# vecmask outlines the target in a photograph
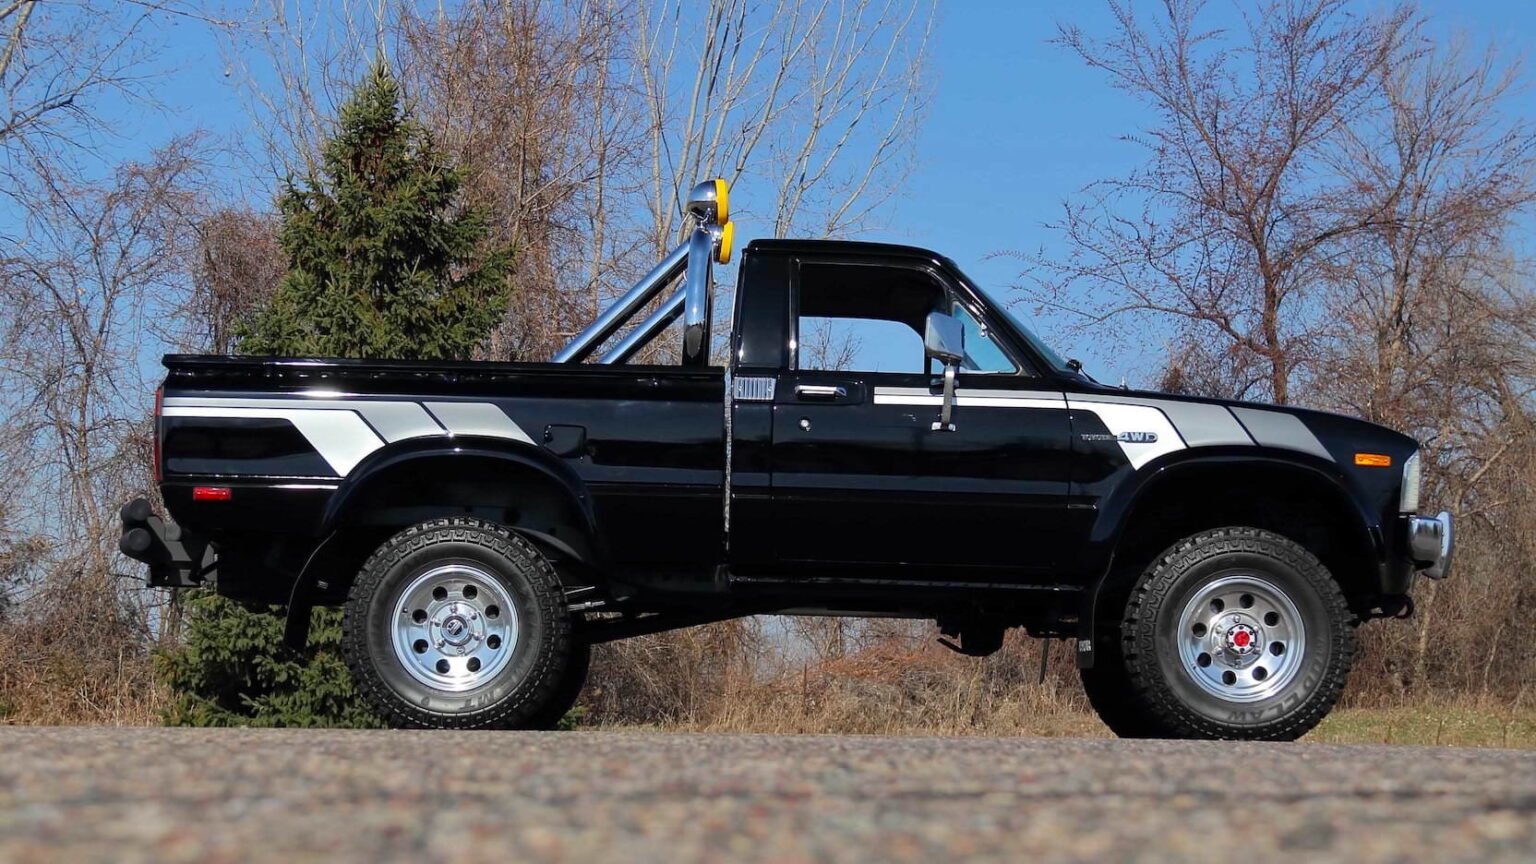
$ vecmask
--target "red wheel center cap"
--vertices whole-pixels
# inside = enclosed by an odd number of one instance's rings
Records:
[[[1245,630],[1237,630],[1233,636],[1233,642],[1236,647],[1241,648],[1247,647],[1250,643],[1252,639],[1251,635]]]

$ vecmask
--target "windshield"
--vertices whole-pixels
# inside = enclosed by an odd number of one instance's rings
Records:
[[[1035,351],[1058,371],[1068,372],[1073,371],[1066,360],[1036,335],[1032,329],[1026,324],[1006,304],[999,302],[991,293],[975,288],[985,296],[992,307],[1003,314],[1022,338],[1024,338]]]
[[[1021,336],[1028,341],[1033,349],[1043,357],[1059,371],[1071,371],[1066,359],[1062,358],[1057,352],[1041,339],[1010,309],[1005,306],[999,306],[1001,310]]]

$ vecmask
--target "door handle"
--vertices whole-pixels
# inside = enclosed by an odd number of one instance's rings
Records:
[[[822,385],[800,384],[795,387],[795,394],[802,399],[829,400],[842,399],[847,397],[848,391],[846,387],[838,385]]]

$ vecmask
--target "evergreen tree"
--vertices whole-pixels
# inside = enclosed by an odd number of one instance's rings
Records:
[[[239,350],[248,354],[324,357],[466,359],[499,319],[505,307],[511,256],[506,248],[484,249],[489,228],[484,213],[456,205],[462,177],[402,107],[399,85],[381,62],[341,108],[337,133],[323,147],[319,176],[289,184],[278,201],[283,223],[279,238],[290,267],[267,307],[238,328]],[[196,725],[354,726],[378,724],[356,697],[340,653],[340,612],[332,609],[314,609],[308,648],[296,653],[282,643],[281,608],[253,610],[204,592],[188,603],[186,632],[180,649],[162,657],[162,676],[179,694],[167,721]]]
[[[279,238],[290,268],[269,306],[239,332],[242,353],[337,357],[442,359],[467,357],[498,321],[505,307],[510,255],[505,249],[476,256],[489,230],[484,212],[456,208],[462,177],[434,147],[424,128],[403,114],[398,86],[386,66],[377,65],[366,82],[342,108],[338,133],[322,148],[321,177],[300,186],[291,184],[278,201],[283,222]]]

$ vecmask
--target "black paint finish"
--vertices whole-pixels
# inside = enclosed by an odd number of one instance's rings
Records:
[[[1349,418],[1285,409],[1312,430],[1334,460],[1262,446],[1185,448],[1135,470],[1097,414],[1065,407],[1074,393],[1172,398],[1105,388],[1043,356],[947,259],[924,250],[878,244],[759,240],[745,251],[729,347],[732,369],[518,363],[443,363],[167,356],[166,395],[258,399],[323,395],[327,400],[484,403],[496,406],[530,438],[427,436],[383,445],[341,478],[291,423],[280,419],[161,417],[166,507],[185,531],[211,539],[229,564],[231,594],[282,601],[323,539],[344,534],[362,547],[431,514],[468,513],[505,521],[534,538],[577,579],[605,583],[634,608],[684,607],[713,615],[798,607],[913,615],[1007,615],[1010,623],[1055,624],[1082,618],[1145,496],[1199,470],[1272,465],[1318,478],[1349,502],[1347,532],[1371,548],[1373,591],[1406,593],[1411,575],[1401,553],[1400,464],[1417,446],[1405,436]],[[928,375],[796,370],[793,360],[800,272],[807,262],[916,269],[933,277],[944,302],[964,304],[1019,367],[1017,374],[960,374],[961,391],[1041,401],[1037,404],[961,404],[952,431],[933,430],[939,407],[876,398],[883,393],[939,395],[939,379]],[[727,380],[774,382],[771,401],[726,400]],[[1358,448],[1391,455],[1398,469],[1361,471],[1350,462]],[[193,501],[191,489],[202,484],[228,487],[229,501]],[[326,567],[348,567],[338,543],[327,546]]]

